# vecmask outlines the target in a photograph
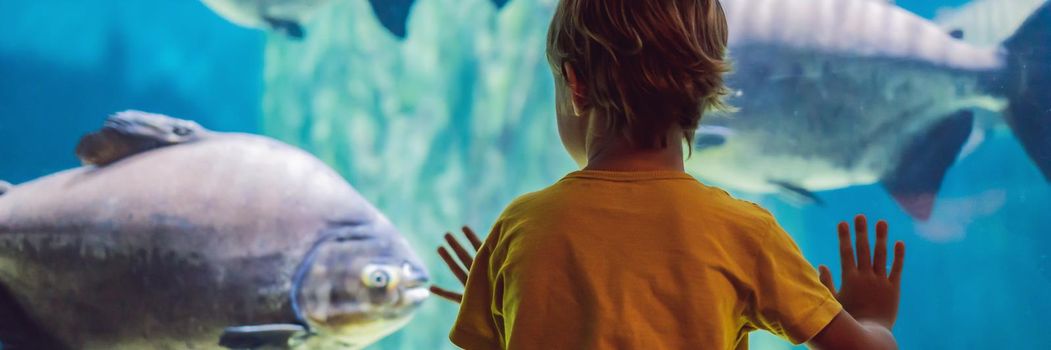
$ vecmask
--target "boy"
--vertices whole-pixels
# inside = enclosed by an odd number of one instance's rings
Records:
[[[839,226],[843,272],[842,290],[836,295],[829,270],[822,265],[820,280],[794,243],[768,212],[753,204],[731,198],[725,191],[703,185],[684,172],[682,142],[689,144],[704,109],[724,108],[727,32],[725,19],[717,0],[561,0],[549,30],[548,56],[556,81],[556,111],[560,135],[568,152],[582,167],[546,189],[520,197],[507,207],[480,248],[473,267],[470,256],[450,236],[446,237],[470,273],[459,272],[445,248],[439,251],[466,285],[458,318],[449,338],[466,349],[746,349],[748,332],[761,328],[794,342],[827,349],[896,349],[890,329],[895,321],[904,245],[898,242],[891,274],[886,273],[887,223],[877,224],[875,256],[870,258],[865,217],[856,218],[857,261],[851,247],[849,225]],[[456,297],[438,288],[438,295]]]

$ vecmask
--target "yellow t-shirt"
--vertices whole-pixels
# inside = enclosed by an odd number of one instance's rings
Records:
[[[704,185],[683,172],[618,172],[579,171],[570,174],[549,188],[519,197],[499,217],[471,267],[461,310],[450,336],[453,343],[467,349],[746,349],[748,332],[762,328],[796,343],[806,342],[821,330],[841,311],[841,306],[819,281],[816,270],[804,259],[795,243],[768,212],[752,203],[734,199],[724,191]]]

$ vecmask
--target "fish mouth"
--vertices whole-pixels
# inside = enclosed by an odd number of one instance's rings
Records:
[[[402,297],[406,304],[410,304],[413,306],[417,306],[429,297],[431,293],[429,289],[429,275],[425,269],[415,264],[406,264],[405,268],[406,278],[403,288]]]
[[[304,316],[312,324],[325,325],[337,329],[352,327],[359,327],[377,322],[384,323],[409,318],[431,294],[429,287],[429,279],[424,272],[405,277],[400,285],[391,291],[396,293],[388,303],[371,304],[367,300],[339,305],[327,303],[323,309],[307,311]],[[423,270],[415,270],[411,272],[423,272]],[[410,272],[407,267],[405,272]]]
[[[414,287],[406,288],[403,293],[403,298],[407,304],[413,305],[413,307],[417,306],[430,297],[431,293],[428,286],[424,285]]]
[[[410,319],[423,302],[429,298],[431,293],[428,286],[422,285],[417,287],[407,288],[401,288],[398,299],[392,304],[381,306],[361,306],[337,307],[322,315],[308,314],[306,315],[311,324],[323,325],[328,328],[338,330],[336,333],[357,332],[351,328],[369,328],[377,324],[387,324],[391,322],[398,322]]]

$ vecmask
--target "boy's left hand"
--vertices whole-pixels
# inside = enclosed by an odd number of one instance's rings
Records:
[[[900,284],[904,261],[905,244],[899,240],[894,246],[894,258],[888,275],[887,258],[888,224],[884,221],[879,221],[876,226],[875,250],[870,252],[867,217],[859,215],[855,218],[856,250],[852,247],[850,227],[845,221],[838,225],[842,273],[840,290],[835,288],[830,269],[824,265],[819,266],[819,276],[821,281],[840,302],[846,311],[859,321],[866,320],[875,322],[890,330],[893,326],[897,317],[900,295]]]
[[[473,256],[448,232],[443,236],[449,246],[458,257],[459,263],[453,259],[446,247],[440,245],[437,251],[450,270],[460,281],[464,285],[466,284],[468,273],[473,262]],[[462,301],[462,293],[453,292],[433,285],[429,289],[434,294],[445,299],[458,303]],[[461,230],[476,252],[481,248],[482,242],[470,227],[464,226]]]

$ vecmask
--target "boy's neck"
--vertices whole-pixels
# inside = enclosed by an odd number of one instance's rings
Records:
[[[618,137],[614,138],[589,137],[587,144],[588,161],[583,170],[618,171],[684,171],[683,151],[679,141],[670,141],[668,147],[649,149],[639,149],[623,138]],[[669,137],[669,141],[678,139]]]

